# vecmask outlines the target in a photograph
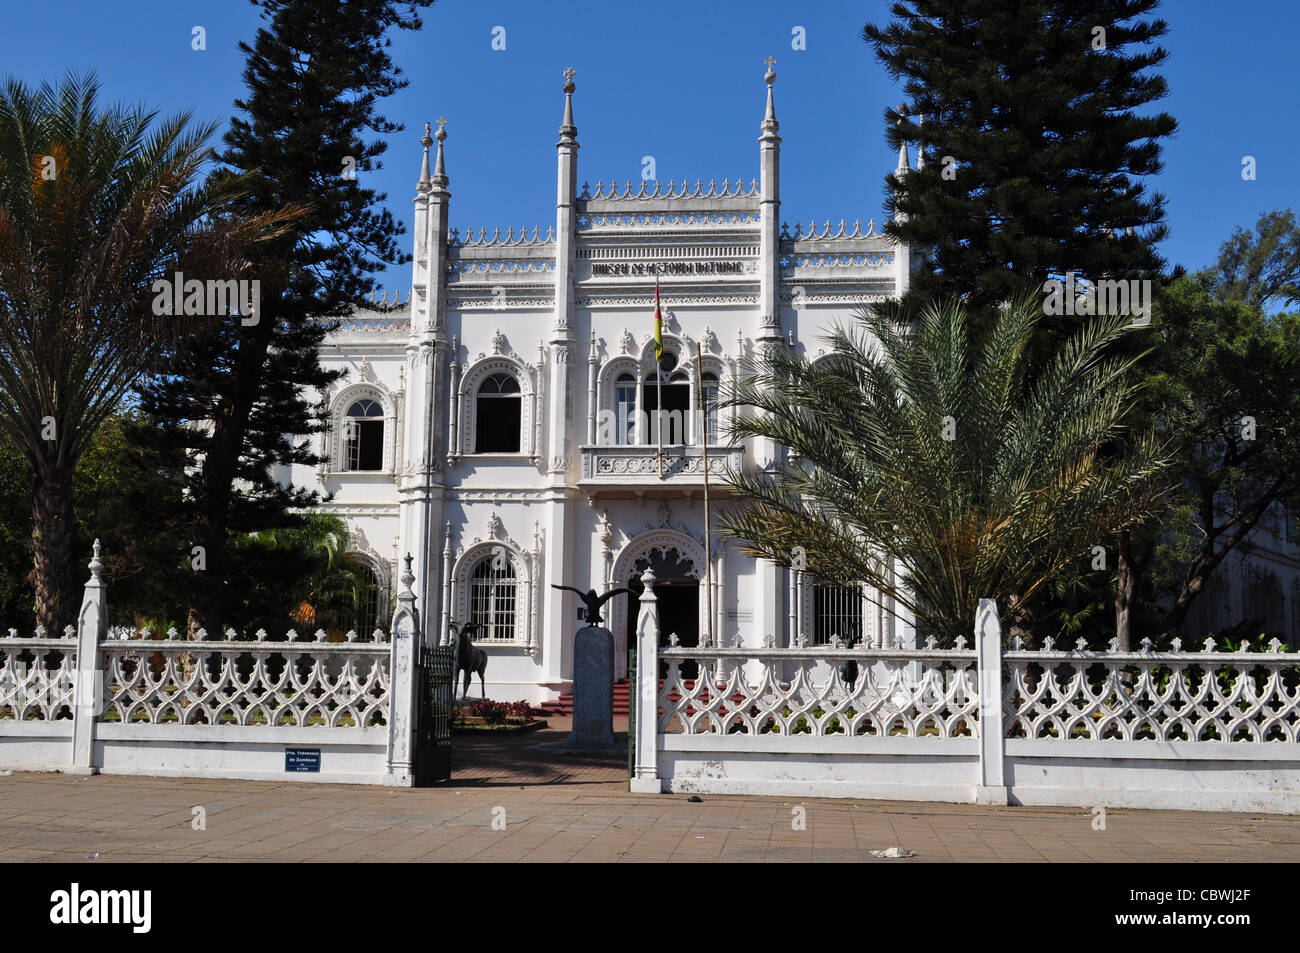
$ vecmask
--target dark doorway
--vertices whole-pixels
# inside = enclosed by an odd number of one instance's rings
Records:
[[[675,632],[680,647],[697,647],[699,643],[699,582],[693,579],[654,584],[660,627],[659,646],[664,649],[670,645],[669,636]],[[639,576],[634,576],[625,583],[633,593],[629,598],[633,606],[638,606],[643,587]],[[635,647],[637,616],[629,611],[627,622],[627,640],[629,647]],[[683,678],[695,679],[698,672],[698,662],[683,661],[680,666]],[[666,678],[668,673],[667,663],[660,661],[659,666],[659,678]]]
[[[655,586],[655,593],[658,599],[660,634],[659,643],[662,648],[670,645],[669,636],[676,633],[680,647],[697,647],[699,643],[699,583],[693,580],[688,582],[676,582]],[[680,667],[683,678],[695,679],[698,673],[698,663],[692,660],[683,662]],[[667,678],[668,670],[666,662],[660,664],[660,678]]]

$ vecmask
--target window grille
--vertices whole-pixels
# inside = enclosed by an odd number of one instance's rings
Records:
[[[498,554],[485,556],[475,567],[471,575],[469,591],[470,621],[477,624],[476,640],[489,641],[510,641],[515,639],[517,586],[515,570],[509,559]]]
[[[630,445],[636,443],[636,387],[635,378],[631,375],[622,375],[617,379],[615,391],[615,406],[616,426],[615,443],[619,445]]]
[[[704,411],[705,421],[705,438],[707,445],[715,445],[718,441],[718,410],[717,406],[719,386],[717,375],[710,373],[706,373],[701,376],[705,407]]]
[[[364,573],[366,583],[358,595],[356,603],[356,616],[352,628],[361,636],[368,636],[379,626],[381,607],[381,585],[379,577],[372,567],[360,559],[355,559],[355,564],[361,567]]]
[[[830,645],[836,635],[844,642],[851,635],[861,639],[863,635],[863,594],[860,585],[845,586],[829,582],[819,581],[813,584],[813,645]]]

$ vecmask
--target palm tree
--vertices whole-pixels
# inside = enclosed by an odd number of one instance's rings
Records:
[[[1167,465],[1166,453],[1151,434],[1128,433],[1136,349],[1113,347],[1128,334],[1129,317],[1096,318],[1082,328],[1036,373],[1029,369],[1029,348],[1041,311],[1041,300],[1027,296],[1000,309],[987,338],[975,346],[968,338],[966,310],[957,302],[904,310],[892,303],[862,311],[858,326],[833,328],[831,354],[814,362],[777,347],[736,382],[724,402],[741,409],[732,435],[768,438],[791,454],[771,472],[732,473],[728,481],[742,502],[722,519],[723,531],[740,539],[746,553],[791,566],[796,552],[810,573],[839,583],[866,583],[914,614],[919,628],[947,643],[972,633],[979,598],[997,598],[1004,621],[1060,572],[1159,509],[1154,477]]]
[[[359,626],[374,584],[369,571],[347,551],[349,536],[346,524],[339,517],[324,513],[305,513],[296,525],[279,527],[250,534],[237,541],[236,548],[247,552],[252,546],[264,552],[267,561],[293,567],[293,575],[266,576],[268,610],[276,618],[275,608],[290,607],[289,617],[296,626],[324,629],[332,633],[342,633]],[[383,620],[372,620],[371,631],[358,631],[359,636],[370,636],[374,625],[385,626]]]
[[[99,107],[97,78],[68,76],[55,87],[47,83],[34,90],[13,77],[0,84],[0,428],[22,452],[33,479],[33,584],[39,623],[51,629],[70,623],[75,613],[72,477],[77,460],[96,430],[119,406],[140,373],[173,343],[210,325],[215,318],[155,315],[153,283],[180,269],[215,280],[244,277],[240,250],[252,241],[271,236],[290,214],[238,220],[218,216],[241,183],[212,188],[198,180],[216,124],[193,125],[187,112],[150,127],[156,115],[139,107]]]

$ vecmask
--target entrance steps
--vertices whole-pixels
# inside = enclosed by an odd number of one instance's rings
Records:
[[[542,704],[537,710],[543,713],[556,716],[571,717],[573,713],[573,692],[565,692],[559,699]],[[629,695],[630,689],[628,680],[624,678],[615,681],[613,688],[613,714],[624,716],[629,715]],[[709,702],[710,694],[707,689],[700,693],[700,701]],[[732,696],[731,701],[738,703],[743,702],[743,696],[737,693]],[[675,692],[669,696],[672,702],[680,701],[680,697]],[[684,680],[688,689],[694,689],[694,680]],[[726,713],[726,706],[720,708],[720,713]],[[659,683],[660,688],[664,687],[662,678]]]
[[[613,715],[627,716],[629,712],[629,684],[627,678],[615,680],[613,687]],[[573,697],[572,692],[565,692],[559,699],[541,704],[538,709],[544,713],[556,716],[571,717],[573,713]]]

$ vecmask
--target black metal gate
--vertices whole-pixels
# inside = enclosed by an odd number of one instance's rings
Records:
[[[418,696],[418,712],[413,769],[415,785],[426,785],[450,779],[452,742],[454,648],[450,646],[431,647],[425,646],[421,649]]]
[[[637,670],[637,651],[633,647],[629,652],[628,677],[629,722],[628,731],[628,773],[629,779],[634,778],[635,764],[635,747],[638,693]]]

